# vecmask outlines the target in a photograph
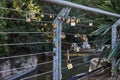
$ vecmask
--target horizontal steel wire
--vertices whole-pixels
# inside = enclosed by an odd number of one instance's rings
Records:
[[[89,77],[93,74],[95,74],[99,72],[104,69],[105,70],[111,68],[109,67],[105,68],[105,66],[103,67],[104,66],[100,67],[90,72],[85,73],[86,75],[79,79],[84,79]],[[78,75],[78,77],[79,77],[79,76]]]
[[[32,55],[33,56],[33,55],[37,55],[40,54],[39,52],[38,54],[19,55],[19,56],[3,57],[3,58],[0,58],[0,59],[8,59],[8,58],[25,57],[25,56],[31,56]],[[54,61],[45,62],[44,63],[37,64],[37,65],[43,65],[43,64],[47,64]],[[6,72],[6,71],[10,71],[15,69],[5,70],[5,71],[0,71],[0,72]],[[74,58],[70,60],[75,60],[80,58],[82,58],[82,57]],[[26,67],[20,67],[20,68],[16,68],[16,69],[21,69]],[[46,52],[41,53],[41,54],[46,53]],[[62,61],[65,61],[65,60],[62,60]],[[30,67],[29,65],[28,67]],[[51,51],[52,52],[52,51]],[[84,58],[84,57],[83,57]],[[36,66],[36,65],[35,65]]]
[[[14,18],[2,17],[0,17],[0,19],[6,20],[10,20],[21,21],[25,21],[26,23],[26,19],[22,19]],[[32,20],[33,22],[37,22],[48,23],[52,23],[52,21],[42,21]]]
[[[81,42],[79,43],[75,42],[71,43],[73,42],[63,42],[61,43],[67,44],[71,44],[75,43],[80,44],[84,44]],[[101,40],[97,40],[95,41],[88,41],[88,43],[93,43],[99,41],[103,41]]]
[[[31,12],[31,11],[19,10],[18,10],[11,8],[0,7],[0,9],[9,10],[13,11],[17,11],[22,12],[31,13]],[[32,13],[38,14],[51,15],[51,13],[42,13],[32,12]],[[54,14],[52,15],[56,15],[58,14]]]
[[[101,54],[91,54],[87,56],[84,56],[83,58],[83,56],[71,59],[69,60],[75,60],[84,58],[93,56],[97,56]],[[62,60],[65,61],[67,60]]]
[[[12,71],[18,69],[29,68],[35,66],[37,66],[45,64],[52,63],[54,61],[50,61],[48,62],[40,63],[35,65],[24,67],[17,68],[8,70],[2,71],[0,71],[1,74],[1,72],[5,72]],[[81,63],[73,65],[74,66],[82,65],[90,63],[88,62],[84,63]],[[43,75],[48,73],[45,73],[47,72],[37,75],[29,77],[30,78]],[[61,69],[66,69],[68,67],[65,67]],[[28,78],[28,77],[24,79],[21,80],[29,79]],[[62,59],[62,61],[63,61],[63,60]]]
[[[52,63],[54,61],[49,61],[47,62],[39,63],[35,65],[30,66],[30,65],[25,67],[21,67],[13,69],[12,69],[1,71],[0,72],[1,73],[12,71],[14,71],[20,69],[29,68],[42,65]]]
[[[44,52],[36,53],[32,54],[34,53],[30,54],[18,55],[14,56],[2,57],[0,57],[0,60],[5,59],[16,58],[20,57],[33,56],[43,54],[48,53],[52,53],[54,51],[47,51],[49,52]],[[99,54],[91,54],[91,55],[83,57],[80,57],[72,59],[70,60],[75,60],[81,58],[83,58],[91,56],[97,55]],[[65,50],[61,52],[67,51]],[[63,61],[65,61],[64,59]]]
[[[43,72],[45,73],[38,74],[31,76],[20,79],[20,80],[24,80],[36,77],[40,76],[51,73],[54,71],[50,70],[52,71]]]
[[[0,44],[0,46],[8,46],[21,45],[27,45],[38,44],[42,44],[49,43],[53,43],[51,42],[31,42],[29,43],[17,43],[5,44]],[[67,42],[63,42],[61,43],[68,44],[72,44],[74,43]],[[83,44],[81,43],[76,43],[79,44]]]
[[[25,67],[21,67],[13,69],[6,70],[2,71],[0,71],[0,73],[4,72],[13,71],[17,69],[29,68],[35,66],[37,66],[45,64],[52,63],[54,61],[49,61],[47,62],[39,63],[35,65]],[[80,65],[84,64],[84,63],[80,63]],[[63,59],[62,61],[64,61]],[[77,65],[79,65],[78,63]],[[85,63],[85,64],[86,64],[87,63]],[[65,68],[66,68],[66,67],[65,66]]]
[[[45,33],[43,34],[49,33],[49,34],[53,32],[0,32],[0,34],[40,34]]]
[[[30,12],[32,11],[19,10],[14,9],[12,8],[0,7],[0,9],[6,10],[15,11],[27,13],[32,13]],[[103,19],[101,18],[99,18],[95,20],[91,20],[87,19],[83,21],[84,20],[80,20],[80,22],[88,22],[93,21],[91,22],[96,21],[103,21]],[[42,15],[41,14],[47,15],[51,15],[51,14],[56,16],[58,14],[48,13],[42,13],[32,12],[33,13]],[[84,16],[84,14],[80,15],[79,14],[79,18],[81,16]],[[72,15],[71,14],[71,16],[72,16]]]
[[[32,42],[28,43],[17,43],[5,44],[0,44],[0,46],[8,46],[21,45],[29,45],[38,44],[42,44],[53,43],[51,42]]]
[[[64,44],[72,44],[77,42],[70,43],[72,42],[61,42]],[[79,44],[83,44],[81,43],[76,43]]]
[[[64,34],[69,35],[74,35],[74,36],[78,34],[79,34],[79,36],[83,34],[75,33],[71,33],[63,32]],[[87,36],[90,36],[86,34],[84,34]]]
[[[12,8],[0,7],[0,9],[13,11],[17,11],[27,13],[32,13],[30,12],[32,11],[19,10],[17,10]],[[84,22],[97,21],[101,21],[102,20],[103,22],[102,18],[99,18],[95,20],[91,20],[87,19],[83,21],[83,20],[79,22]],[[40,14],[48,15],[52,15],[50,14],[57,16],[55,15],[59,15],[57,14],[53,13],[55,14],[51,13],[42,13],[32,12],[33,13],[42,15]],[[79,18],[82,16],[86,15],[84,14],[80,15],[79,14]],[[72,15],[71,14],[71,16],[72,16]]]
[[[86,64],[90,63],[90,61],[84,63],[80,63],[73,65],[73,67]],[[67,69],[67,67],[63,67],[62,69]]]
[[[34,53],[30,54],[18,55],[14,56],[2,57],[0,57],[0,60],[5,59],[16,58],[20,57],[33,56],[43,54],[50,53],[54,51],[47,51],[49,52],[44,52],[36,53],[32,54]]]
[[[73,60],[84,58],[94,56],[100,55],[98,54],[89,54],[91,55],[82,57],[81,55],[81,57],[70,59]]]
[[[29,79],[35,77],[36,77],[50,73],[54,72],[52,70],[50,71],[39,74],[27,77],[26,77],[19,80],[24,80]],[[77,66],[82,65],[90,63],[88,62],[84,63],[80,63],[72,66],[75,66],[73,67]],[[67,69],[67,67],[63,67],[65,68],[61,68],[63,69]]]

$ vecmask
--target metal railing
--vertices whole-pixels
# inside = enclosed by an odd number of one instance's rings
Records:
[[[55,51],[50,51],[46,52],[43,52],[31,54],[18,55],[14,56],[2,57],[0,57],[0,60],[4,60],[9,59],[18,58],[30,56],[36,56],[47,53],[52,53]],[[0,46],[11,46],[15,45],[19,46],[20,45],[33,45],[33,46],[37,44],[43,44],[41,45],[45,44],[54,43],[52,42],[30,42],[28,43],[13,43],[7,44],[9,43],[5,44],[0,44]],[[12,71],[20,69],[31,68],[31,67],[43,65],[52,63],[54,61],[49,61],[47,62],[39,63],[35,65],[23,67],[19,67],[19,68],[12,69],[1,71],[0,72],[0,73]],[[35,34],[48,33],[52,33],[50,32],[0,32],[0,34]],[[23,80],[30,79],[31,78],[40,76],[45,75],[49,73],[52,73],[54,71],[52,70],[42,73],[34,75],[20,79]],[[0,17],[0,19],[7,20],[23,21],[27,21],[24,19],[10,18],[4,17]],[[96,54],[91,54],[93,55],[82,57],[73,58],[70,60],[74,61],[72,60],[76,60],[92,56],[96,56]],[[73,65],[73,67],[76,66],[85,65],[90,63],[90,61],[84,63],[80,63]],[[32,20],[35,22],[40,22],[51,23],[53,22],[47,21],[38,21]],[[4,9],[9,10],[7,9],[14,11],[16,10],[14,9],[12,9],[0,7],[0,9]],[[62,71],[63,70],[67,69],[67,67],[62,67]],[[69,35],[73,35],[75,34],[67,33],[66,32],[66,36],[68,34]],[[63,42],[63,43],[68,44],[73,44],[68,42]],[[23,12],[29,12],[27,11],[20,11]],[[63,60],[61,61],[65,61],[67,60]],[[79,44],[81,44],[80,42]],[[53,53],[52,55],[54,55]]]

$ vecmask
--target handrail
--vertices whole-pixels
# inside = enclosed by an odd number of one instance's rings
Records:
[[[99,9],[86,6],[85,6],[78,4],[67,1],[59,0],[41,0],[45,2],[53,3],[66,6],[74,8],[81,9],[87,11],[98,13],[102,14],[116,17],[120,18],[120,15],[115,13],[110,12],[103,10]]]
[[[79,75],[81,76],[76,76],[72,77],[69,79],[67,80],[75,80],[88,76],[92,74],[100,71],[109,67],[111,66],[109,65],[105,66],[103,66],[96,69],[90,72],[86,72],[86,73]]]

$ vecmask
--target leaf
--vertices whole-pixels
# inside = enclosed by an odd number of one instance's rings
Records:
[[[110,35],[107,36],[106,34],[104,37],[103,35],[101,39],[101,36],[97,38],[99,39],[96,40],[96,43],[98,47],[96,48],[99,48],[107,43],[107,42],[112,38],[108,36]]]
[[[103,35],[107,33],[110,29],[111,28],[111,24],[102,24],[104,25],[100,25],[98,28],[98,29],[91,33],[91,35],[99,35],[103,34]]]
[[[102,34],[103,35],[107,34],[107,32],[109,32],[111,28],[112,27],[108,27]]]
[[[113,50],[111,50],[108,56],[107,61],[110,61],[112,58],[117,56],[119,52],[118,52],[120,48],[120,42],[118,42],[116,46],[115,46]]]

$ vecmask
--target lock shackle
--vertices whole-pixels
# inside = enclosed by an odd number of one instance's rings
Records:
[[[70,60],[69,50],[67,50],[67,60]]]

